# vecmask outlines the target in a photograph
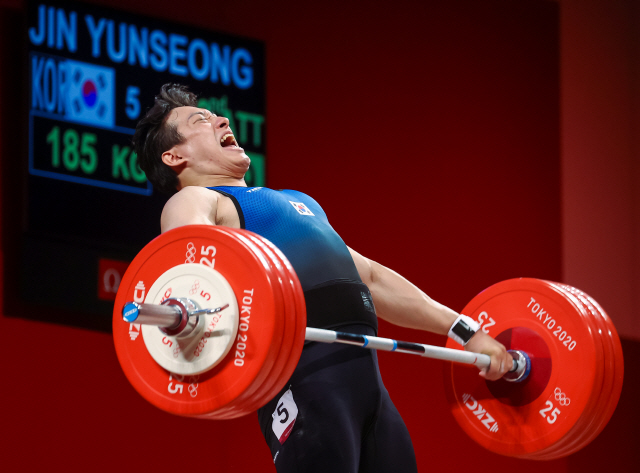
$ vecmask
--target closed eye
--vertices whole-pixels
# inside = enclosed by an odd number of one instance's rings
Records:
[[[196,118],[196,120],[192,123],[197,123],[201,121],[209,122],[207,121],[209,121],[211,117],[215,116],[216,115],[209,112],[207,116],[207,112],[203,111],[198,111],[191,114],[189,118],[200,116],[200,118]]]

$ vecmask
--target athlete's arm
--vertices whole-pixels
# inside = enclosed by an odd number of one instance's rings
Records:
[[[443,335],[447,334],[458,315],[455,311],[435,301],[406,279],[397,273],[361,255],[349,248],[359,274],[363,282],[368,286],[373,298],[377,315],[381,318],[389,322],[400,326],[428,331]],[[481,372],[482,376],[492,380],[500,378],[512,365],[512,359],[503,345],[493,339],[480,330],[471,339],[464,348],[470,351],[487,354],[491,357],[491,365],[488,372]]]
[[[187,225],[215,225],[218,205],[217,193],[201,187],[190,186],[184,188],[172,196],[165,205],[161,217],[161,230],[163,233],[174,228]]]

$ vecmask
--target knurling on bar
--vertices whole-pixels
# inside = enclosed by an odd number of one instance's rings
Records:
[[[490,359],[488,355],[441,347],[372,336],[334,331],[307,327],[306,331],[305,340],[326,343],[337,343],[348,344],[366,348],[392,352],[398,352],[418,355],[430,358],[474,365],[481,369],[488,369],[490,365]],[[515,382],[521,382],[529,375],[531,366],[528,355],[520,350],[508,350],[514,361],[512,369],[503,377],[506,381]]]

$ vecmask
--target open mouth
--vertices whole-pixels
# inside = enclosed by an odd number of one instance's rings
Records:
[[[238,147],[238,145],[233,134],[234,133],[228,132],[221,137],[220,142],[222,147]]]

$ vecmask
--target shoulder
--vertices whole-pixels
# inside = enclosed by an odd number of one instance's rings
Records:
[[[170,198],[165,205],[163,212],[169,212],[185,210],[185,207],[205,207],[217,203],[220,194],[204,187],[194,186],[188,186],[179,191]]]
[[[162,232],[181,226],[197,224],[215,224],[219,194],[203,187],[189,186],[184,188],[172,196],[164,206],[161,218],[161,222]]]

